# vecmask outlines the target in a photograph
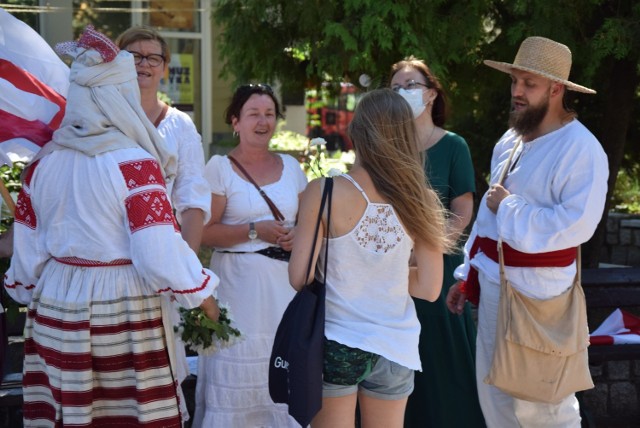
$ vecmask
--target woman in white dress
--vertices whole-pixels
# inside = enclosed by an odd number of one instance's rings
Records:
[[[262,84],[256,85],[251,84],[238,87],[226,112],[226,120],[232,127],[239,140],[238,145],[226,156],[215,156],[206,164],[205,175],[210,185],[212,196],[212,217],[203,234],[203,244],[215,248],[211,263],[222,280],[217,295],[222,304],[227,304],[244,338],[241,342],[212,356],[199,358],[194,427],[223,427],[227,428],[276,427],[299,426],[289,415],[287,405],[273,403],[268,393],[268,363],[276,329],[286,306],[295,294],[288,281],[288,253],[291,249],[294,232],[291,227],[296,218],[300,193],[305,189],[307,181],[296,159],[290,156],[270,152],[267,147],[276,127],[277,118],[281,117],[280,106],[270,87]],[[255,182],[277,208],[282,217],[274,213],[265,199],[251,181]]]

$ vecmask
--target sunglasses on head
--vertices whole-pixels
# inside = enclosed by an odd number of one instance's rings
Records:
[[[267,84],[262,83],[254,84],[253,83],[249,84],[241,85],[238,89],[239,91],[252,90],[255,92],[261,92],[271,94],[273,94],[273,90],[271,86]]]

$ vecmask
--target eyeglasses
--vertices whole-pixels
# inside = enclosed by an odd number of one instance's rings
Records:
[[[391,89],[395,92],[399,92],[400,89],[410,90],[417,89],[419,85],[426,88],[430,88],[429,87],[428,85],[414,80],[410,80],[403,86],[398,84],[394,85]]]
[[[264,93],[273,94],[273,90],[271,86],[267,84],[261,83],[257,83],[259,84],[247,84],[239,86],[237,91],[252,90],[252,92],[260,92]]]
[[[132,51],[127,51],[133,55],[135,65],[138,65],[142,63],[142,61],[146,59],[149,66],[153,67],[157,67],[165,62],[165,56],[158,54],[150,54],[145,56],[138,52]]]

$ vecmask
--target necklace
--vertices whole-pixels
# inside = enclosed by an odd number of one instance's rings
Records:
[[[424,144],[425,148],[426,151],[430,146],[429,145],[429,143],[434,134],[437,127],[434,123],[431,133],[430,132],[429,137],[425,140]]]

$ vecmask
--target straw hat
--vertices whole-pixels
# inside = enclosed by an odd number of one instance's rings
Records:
[[[568,80],[572,62],[572,56],[571,52],[567,46],[546,38],[540,37],[529,37],[523,41],[518,51],[513,64],[488,60],[483,61],[486,65],[509,74],[513,68],[533,73],[563,84],[570,90],[591,94],[596,94],[594,90],[574,83]]]

